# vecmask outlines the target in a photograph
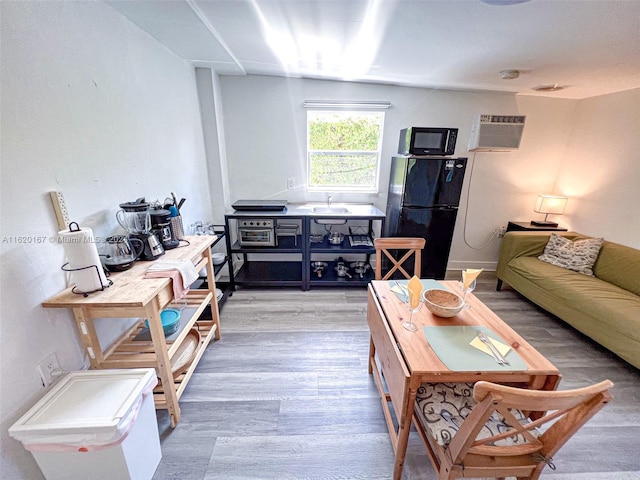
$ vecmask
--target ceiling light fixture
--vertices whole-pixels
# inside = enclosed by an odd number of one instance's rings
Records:
[[[549,85],[543,85],[531,88],[533,89],[531,90],[542,92],[553,92],[563,90],[565,87],[561,85],[557,84],[551,84]]]
[[[510,69],[506,70],[502,70],[500,73],[502,77],[502,79],[506,80],[517,79],[520,75],[520,71],[515,69]]]

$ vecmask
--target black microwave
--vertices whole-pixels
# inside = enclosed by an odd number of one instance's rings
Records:
[[[458,130],[457,128],[417,127],[408,127],[400,131],[399,146],[398,153],[402,155],[428,155],[445,156],[454,154]]]

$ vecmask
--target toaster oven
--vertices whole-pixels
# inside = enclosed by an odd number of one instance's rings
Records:
[[[276,241],[274,223],[274,219],[267,219],[252,218],[248,219],[238,220],[237,231],[238,242],[240,246],[259,246],[272,247],[276,246]]]

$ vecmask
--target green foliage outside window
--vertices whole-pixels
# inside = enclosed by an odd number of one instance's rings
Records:
[[[384,117],[382,113],[342,112],[308,112],[309,188],[348,189],[373,190],[377,184],[377,167],[381,143],[382,122]]]
[[[349,154],[343,155],[337,154],[311,153],[311,172],[310,185],[315,186],[350,187],[367,187],[375,185],[377,155],[373,154]]]

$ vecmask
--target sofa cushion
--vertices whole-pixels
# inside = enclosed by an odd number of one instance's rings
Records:
[[[593,266],[596,261],[603,242],[603,238],[592,238],[574,241],[552,233],[544,250],[543,254],[538,257],[538,259],[556,266],[561,267],[587,275],[593,275]]]
[[[640,253],[637,249],[607,241],[604,241],[603,245],[593,270],[596,277],[625,289],[640,296]]]
[[[574,310],[584,313],[585,317],[597,318],[601,329],[610,329],[640,342],[639,297],[631,292],[593,276],[581,275],[575,272],[543,262],[534,257],[518,257],[510,261],[508,265],[515,272],[541,288],[559,304],[571,305]]]

